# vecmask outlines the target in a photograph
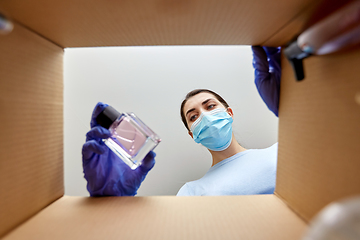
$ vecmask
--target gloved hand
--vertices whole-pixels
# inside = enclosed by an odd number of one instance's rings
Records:
[[[278,117],[279,98],[280,90],[281,68],[280,58],[281,56],[281,48],[267,47],[256,46],[252,46],[253,56],[253,66],[255,70],[255,83],[257,87],[259,93],[265,103],[270,110]]]
[[[147,174],[153,167],[155,163],[155,153],[151,151],[144,159],[141,165],[137,169],[133,170],[127,165],[100,140],[111,136],[110,131],[98,125],[96,121],[97,115],[109,105],[99,102],[96,106],[92,114],[91,124],[91,130],[86,135],[86,142],[83,146],[82,151],[84,176],[87,181],[87,189],[91,196],[133,196],[137,194],[137,191]]]

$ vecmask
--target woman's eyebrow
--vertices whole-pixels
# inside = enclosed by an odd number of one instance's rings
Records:
[[[195,110],[195,108],[191,108],[193,109],[188,110],[185,115],[186,116],[191,112]]]
[[[210,100],[216,100],[212,98],[208,98],[210,99],[206,99],[206,100],[202,102],[202,106],[203,105],[207,104]],[[195,110],[195,108],[191,108],[193,109],[188,110],[185,115],[186,116],[191,112]]]
[[[207,104],[210,100],[215,100],[212,98],[210,98],[202,102],[202,106],[203,105]]]

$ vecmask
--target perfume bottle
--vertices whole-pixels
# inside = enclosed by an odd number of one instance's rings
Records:
[[[155,133],[146,125],[133,113],[120,113],[111,106],[107,106],[96,118],[97,123],[103,127],[109,129],[112,134],[110,138],[103,140],[106,145],[123,161],[133,170],[140,166],[145,156],[159,144],[161,140],[159,136]]]
[[[360,1],[351,1],[351,2],[332,13],[309,28],[299,35],[296,40],[292,41],[284,51],[285,56],[286,56],[294,69],[296,80],[300,80],[304,79],[303,59],[313,55],[323,55],[336,52],[347,48],[348,49],[357,45],[360,43]],[[323,4],[329,4],[326,0]]]

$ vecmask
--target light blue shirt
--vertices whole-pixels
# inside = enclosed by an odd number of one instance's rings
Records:
[[[270,147],[263,149],[250,149],[236,154],[222,161],[211,167],[207,173],[201,178],[197,180],[189,182],[182,186],[176,196],[200,196],[231,195],[243,195],[266,194],[270,194],[274,193],[276,176],[277,157],[278,143],[276,143]]]

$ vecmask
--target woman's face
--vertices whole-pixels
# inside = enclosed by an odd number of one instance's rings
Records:
[[[210,93],[206,92],[202,92],[198,94],[189,98],[185,104],[183,109],[188,127],[190,129],[192,125],[201,114],[203,112],[208,112],[218,108],[225,108],[225,107],[221,102],[217,100],[215,96]],[[230,115],[232,116],[232,111],[230,110],[231,111]]]

